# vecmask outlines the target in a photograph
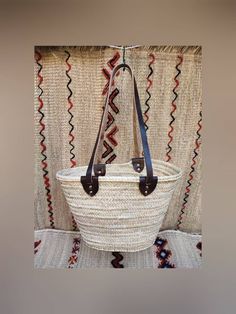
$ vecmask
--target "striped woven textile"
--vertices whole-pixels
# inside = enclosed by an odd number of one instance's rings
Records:
[[[69,269],[84,268],[137,268],[135,269],[151,268],[155,269],[162,268],[201,268],[202,254],[201,235],[195,235],[186,233],[179,231],[167,230],[159,233],[155,243],[151,248],[139,252],[131,253],[115,253],[95,250],[88,247],[81,238],[79,232],[57,230],[47,229],[35,231],[34,254],[34,267],[43,269],[54,268],[65,268]]]
[[[76,231],[77,227],[74,219],[69,210],[59,184],[55,177],[57,170],[87,164],[94,144],[105,100],[109,78],[113,67],[122,61],[122,50],[106,47],[84,47],[36,47],[34,69],[35,95],[34,99],[35,155],[35,230],[47,228]],[[153,158],[170,162],[183,169],[184,173],[180,183],[175,192],[162,226],[162,230],[173,229],[191,233],[201,233],[201,159],[202,110],[201,67],[201,47],[195,46],[184,47],[172,46],[156,46],[148,47],[145,46],[128,50],[126,54],[126,62],[133,68],[139,90],[143,113],[151,151]],[[133,139],[133,130],[137,125],[131,99],[131,88],[129,75],[121,70],[116,78],[110,104],[109,119],[103,144],[102,161],[108,163],[121,163],[126,162],[135,156],[135,152],[142,150]]]

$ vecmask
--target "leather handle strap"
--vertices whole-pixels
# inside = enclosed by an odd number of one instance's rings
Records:
[[[140,142],[137,131],[138,131],[137,124],[138,123],[136,119],[135,120],[133,125],[134,141],[134,148],[135,154],[133,155],[137,157],[131,159],[132,161],[133,167],[136,172],[140,172],[143,170],[144,166],[144,158],[140,156],[142,151],[140,148],[139,142]],[[95,158],[94,163],[100,164],[102,163],[102,149],[103,145],[98,146],[97,155],[95,155]],[[104,140],[106,129],[107,131],[107,125],[101,132],[101,140]],[[133,96],[133,114],[136,115],[136,113],[135,100]],[[96,169],[95,169],[97,165],[95,164],[94,165],[94,169],[96,173]],[[108,110],[108,114],[109,116],[109,112]],[[109,90],[109,85],[108,88]]]
[[[90,182],[91,180],[92,182],[92,172],[95,159],[100,142],[103,140],[105,132],[106,122],[107,124],[108,109],[110,94],[111,94],[112,84],[114,77],[120,68],[127,68],[129,73],[132,78],[132,72],[130,67],[126,64],[120,64],[114,68],[111,74],[110,80],[109,81],[109,85],[106,99],[101,121],[100,124],[97,136],[93,150],[87,170],[86,175],[87,178],[91,178]]]
[[[98,149],[100,142],[104,139],[106,124],[107,126],[107,122],[109,107],[109,101],[112,89],[112,83],[114,79],[115,76],[120,69],[121,68],[127,68],[128,70],[128,72],[131,76],[132,79],[133,75],[131,68],[126,64],[118,64],[113,70],[110,77],[107,95],[106,99],[103,113],[101,122],[98,133],[97,138],[98,142],[95,145],[92,157],[93,157],[93,163],[94,165],[95,156],[97,155]]]
[[[81,182],[85,190],[90,196],[94,196],[97,192],[99,188],[98,179],[99,173],[96,173],[95,168],[94,171],[95,175],[93,176],[92,174],[94,162],[98,147],[104,135],[105,128],[107,121],[109,99],[111,92],[112,83],[115,75],[120,68],[127,68],[131,76],[133,83],[134,95],[134,99],[139,125],[142,143],[147,175],[146,177],[140,177],[139,189],[142,194],[146,196],[153,192],[156,187],[157,183],[157,177],[153,177],[153,171],[150,152],[144,123],[142,113],[140,101],[136,82],[135,78],[130,67],[126,64],[120,64],[113,69],[112,74],[110,78],[109,87],[104,110],[100,124],[98,133],[94,147],[87,170],[86,175],[81,177]],[[105,172],[104,169],[100,170],[104,176]],[[102,166],[105,168],[105,165]]]

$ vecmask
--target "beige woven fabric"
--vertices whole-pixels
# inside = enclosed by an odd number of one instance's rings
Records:
[[[56,179],[56,172],[61,169],[71,167],[71,147],[69,134],[71,130],[68,99],[71,89],[72,93],[69,99],[74,105],[71,109],[74,141],[73,142],[76,166],[86,165],[90,157],[99,125],[105,98],[103,91],[108,81],[107,74],[111,73],[112,63],[108,61],[113,59],[115,64],[121,62],[122,54],[120,50],[107,47],[36,47],[35,78],[35,194],[35,229],[52,228],[68,230],[72,230],[74,225],[70,211],[64,197],[59,183]],[[201,151],[199,130],[201,105],[201,49],[197,47],[140,47],[126,52],[126,62],[133,68],[139,91],[143,112],[148,108],[145,104],[150,94],[147,126],[147,131],[152,157],[158,159],[166,161],[170,136],[173,138],[171,142],[170,161],[183,170],[183,176],[174,194],[161,229],[173,229],[177,228],[189,232],[201,232]],[[104,161],[111,157],[115,153],[117,157],[112,163],[121,163],[129,161],[134,156],[137,149],[134,144],[133,130],[136,126],[136,119],[134,114],[130,84],[130,79],[128,73],[121,71],[116,78],[114,87],[119,90],[113,101],[119,110],[119,114],[110,110],[115,121],[107,131],[107,135],[115,125],[119,129],[109,136],[114,140],[113,144],[107,141],[114,151]],[[178,96],[175,101],[176,109],[173,113],[174,119],[172,125],[173,129],[170,135],[171,110],[173,110],[174,88]],[[176,67],[181,57],[183,62],[177,67],[181,71],[177,78],[179,85],[175,88],[178,71]],[[46,155],[46,168],[40,163],[44,158],[42,154]],[[44,106],[40,109],[44,116],[38,111],[40,105],[39,96]],[[39,122],[41,118],[45,126],[43,132]],[[181,216],[181,224],[177,223]],[[148,78],[152,83],[149,87]],[[184,213],[180,216],[182,209]],[[42,145],[46,146],[45,151]]]
[[[113,268],[112,263],[115,259],[111,252],[96,250],[88,247],[84,241],[80,237],[79,232],[52,230],[48,229],[35,231],[35,252],[34,267],[38,268],[46,269],[51,268],[72,268],[76,269],[93,268]],[[122,253],[123,259],[118,263],[125,268],[133,268],[137,269],[150,268],[158,269],[159,268],[200,268],[202,262],[201,243],[202,239],[201,235],[193,235],[178,231],[167,230],[159,233],[159,241],[150,248],[139,252],[127,253]],[[166,252],[166,256],[162,255]]]

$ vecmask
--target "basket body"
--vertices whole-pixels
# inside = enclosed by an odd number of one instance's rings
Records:
[[[154,174],[158,176],[158,181],[156,189],[146,197],[141,194],[138,187],[139,181],[139,174],[133,171],[132,163],[120,164],[110,164],[106,165],[106,176],[99,178],[99,191],[94,197],[90,197],[84,190],[79,178],[84,175],[87,167],[80,167],[61,170],[57,174],[57,178],[60,182],[67,202],[80,230],[83,239],[87,245],[95,249],[109,251],[132,252],[143,250],[153,245],[167,211],[170,200],[181,175],[181,170],[172,164],[162,161],[152,160]],[[141,172],[145,173],[145,169]]]

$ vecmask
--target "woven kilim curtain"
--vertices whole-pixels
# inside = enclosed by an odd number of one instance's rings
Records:
[[[51,228],[69,230],[76,230],[76,224],[65,200],[59,183],[55,177],[57,171],[66,168],[87,165],[91,155],[99,125],[107,92],[110,74],[115,65],[122,62],[122,50],[106,47],[35,47],[34,75],[35,93],[34,102],[35,154],[35,229]],[[148,47],[144,46],[128,50],[125,55],[127,63],[133,68],[139,90],[145,124],[150,146],[152,157],[173,163],[183,169],[184,174],[175,192],[161,229],[175,229],[193,233],[201,233],[201,150],[202,104],[201,69],[201,47],[156,46]],[[127,71],[120,70],[114,82],[110,103],[108,125],[103,144],[102,161],[108,163],[118,163],[127,162],[139,152],[141,157],[142,148],[139,144],[139,134],[134,138],[133,133],[137,126],[135,112],[133,107],[130,78]]]

